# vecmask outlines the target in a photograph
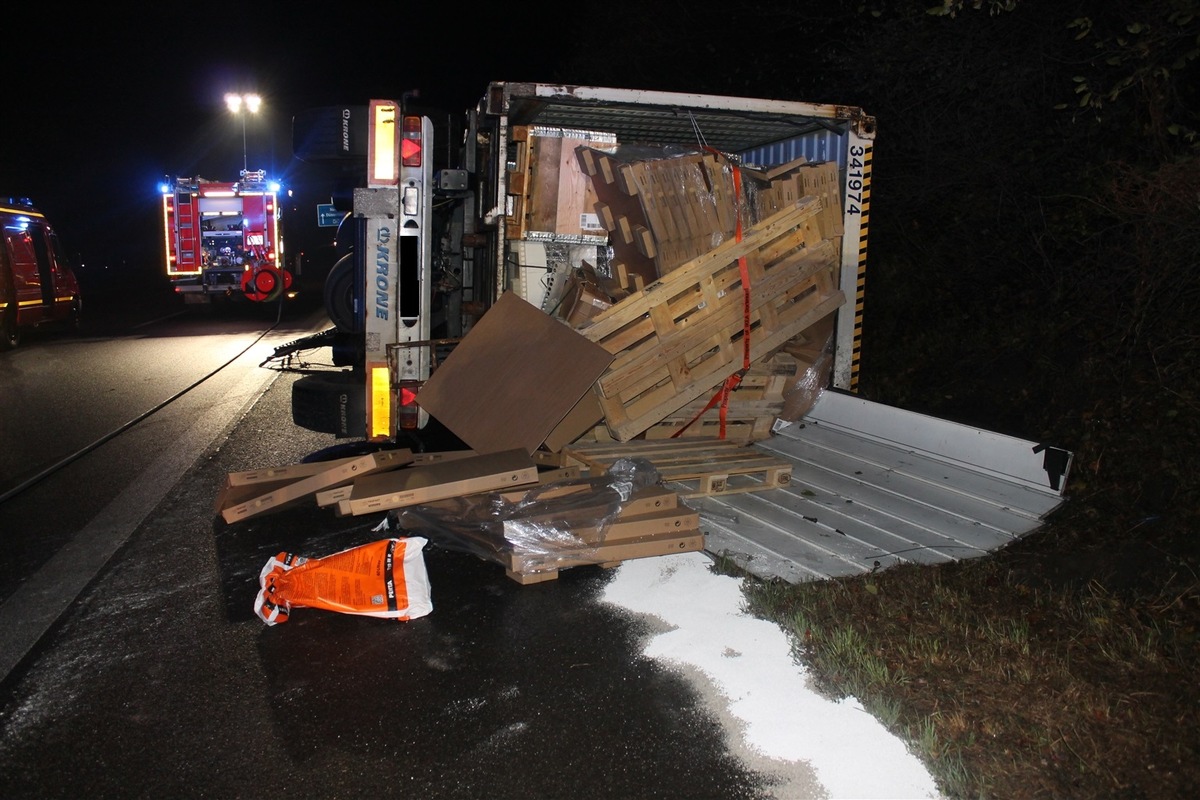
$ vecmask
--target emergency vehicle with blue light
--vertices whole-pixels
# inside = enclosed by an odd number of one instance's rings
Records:
[[[195,177],[177,177],[160,185],[166,276],[186,304],[203,304],[221,300],[262,303],[277,300],[292,288],[294,277],[285,265],[280,227],[279,183],[267,179],[264,171],[246,171],[238,181],[224,182]]]
[[[63,323],[78,327],[81,319],[82,299],[78,280],[59,238],[44,214],[26,198],[0,198],[0,350],[11,349],[19,345],[23,331],[47,323]]]

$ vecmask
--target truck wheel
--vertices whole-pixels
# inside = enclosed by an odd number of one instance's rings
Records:
[[[328,274],[324,286],[324,303],[327,314],[338,330],[353,334],[361,333],[354,309],[355,283],[353,253],[348,253],[337,261]]]
[[[365,438],[366,432],[365,403],[365,380],[361,372],[351,371],[306,374],[292,384],[292,415],[294,424],[305,429],[322,433],[331,433],[340,438]]]
[[[68,328],[75,332],[80,332],[83,327],[82,297],[77,294],[72,304],[70,314],[68,320]]]
[[[13,300],[0,307],[0,351],[9,350],[17,347],[20,342],[20,331],[17,316],[17,303]]]

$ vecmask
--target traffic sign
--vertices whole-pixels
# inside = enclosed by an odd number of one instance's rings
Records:
[[[335,227],[339,225],[344,215],[342,212],[337,211],[333,204],[317,204],[318,227]]]

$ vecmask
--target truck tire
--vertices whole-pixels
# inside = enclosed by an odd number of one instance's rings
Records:
[[[331,433],[340,438],[364,438],[366,434],[365,403],[365,381],[361,372],[345,371],[311,374],[300,377],[292,384],[292,420],[297,426],[320,433]]]
[[[20,332],[17,315],[17,302],[13,300],[0,307],[0,352],[16,348],[20,342]]]
[[[6,263],[0,260],[0,352],[13,349],[19,345],[21,336],[18,317],[18,302],[12,275]],[[0,255],[5,255],[1,250]]]
[[[355,282],[353,253],[348,253],[339,259],[331,269],[326,279],[324,287],[324,303],[327,314],[337,329],[346,333],[355,334],[362,333],[354,308]]]
[[[77,333],[83,331],[83,305],[81,295],[77,294],[72,304],[70,313],[67,322],[68,329]]]

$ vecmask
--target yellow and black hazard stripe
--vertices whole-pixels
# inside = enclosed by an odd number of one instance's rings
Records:
[[[849,390],[854,393],[858,390],[863,321],[864,295],[870,214],[870,193],[872,166],[873,146],[869,144],[864,147],[862,174],[862,187],[859,206],[860,212],[859,249],[856,268],[856,285],[854,303],[854,315],[849,384]]]

